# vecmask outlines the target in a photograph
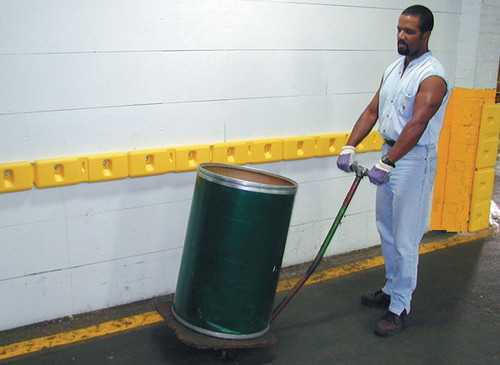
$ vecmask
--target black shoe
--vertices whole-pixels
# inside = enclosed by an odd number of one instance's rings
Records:
[[[399,315],[395,314],[389,311],[385,314],[377,324],[374,331],[375,334],[382,337],[386,337],[395,335],[399,333],[403,330],[405,326],[406,314],[406,309]]]
[[[361,303],[366,306],[378,308],[388,308],[389,306],[391,297],[383,292],[384,291],[380,290],[374,293],[366,293],[361,296]]]

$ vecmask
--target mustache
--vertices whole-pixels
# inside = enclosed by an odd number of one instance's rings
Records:
[[[408,44],[404,41],[400,40],[402,41],[398,41],[398,46],[402,45],[406,47],[408,47]]]

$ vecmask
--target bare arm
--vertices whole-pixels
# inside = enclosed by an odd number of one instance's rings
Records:
[[[440,76],[431,76],[421,83],[415,99],[414,109],[412,118],[403,129],[395,144],[388,154],[389,161],[395,162],[399,160],[415,146],[424,132],[430,120],[440,107],[447,90],[445,81]]]
[[[368,134],[372,129],[376,122],[378,118],[379,95],[380,87],[367,107],[364,111],[360,116],[354,126],[346,145],[353,146],[357,146]]]

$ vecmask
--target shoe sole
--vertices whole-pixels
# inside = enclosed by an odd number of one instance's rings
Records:
[[[404,328],[404,326],[394,331],[381,331],[377,329],[374,330],[374,334],[380,337],[390,337],[398,334],[402,332]]]
[[[380,337],[390,337],[398,334],[402,332],[407,326],[407,317],[403,322],[401,327],[398,328],[393,330],[387,330],[385,331],[378,328],[375,328],[374,330],[374,334]]]

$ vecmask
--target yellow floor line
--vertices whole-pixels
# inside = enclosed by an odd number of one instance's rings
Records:
[[[123,331],[148,325],[164,321],[159,313],[155,312],[148,312],[137,315],[103,323],[85,328],[72,331],[59,333],[54,335],[37,338],[12,344],[6,346],[0,347],[0,360],[10,358],[35,352],[42,350],[70,344]]]
[[[103,323],[85,328],[72,331],[59,333],[54,335],[36,338],[0,347],[0,360],[28,354],[47,349],[70,344],[145,326],[155,324],[163,321],[162,317],[159,313],[152,311],[116,320]],[[328,269],[313,274],[305,284],[308,285],[335,278],[358,272],[383,265],[383,258],[379,256],[342,266]],[[420,253],[424,254],[474,240],[485,238],[493,235],[493,231],[486,230],[470,235],[463,235],[455,236],[441,241],[424,244],[420,246]],[[279,281],[277,292],[290,290],[300,278]]]
[[[304,285],[308,285],[335,278],[362,271],[368,269],[383,265],[384,261],[382,256],[375,257],[334,268],[327,269],[313,274]],[[491,236],[496,232],[489,230],[484,230],[473,234],[464,234],[453,236],[449,238],[434,242],[427,243],[420,246],[419,253],[424,254],[474,240],[477,240]],[[291,290],[301,277],[285,280],[279,281],[277,292]]]
[[[331,279],[347,275],[353,273],[365,270],[371,268],[383,265],[383,258],[380,256],[349,264],[334,268],[327,269],[319,272],[313,273],[304,285],[308,285]],[[291,290],[294,286],[302,277],[292,279],[282,280],[279,282],[277,290],[278,292]]]

